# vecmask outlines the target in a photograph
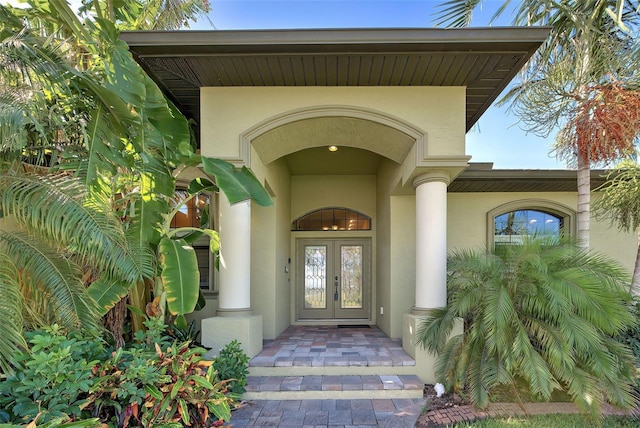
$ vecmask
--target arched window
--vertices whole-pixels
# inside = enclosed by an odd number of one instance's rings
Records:
[[[488,213],[488,231],[487,242],[490,249],[497,249],[502,246],[519,244],[529,237],[558,237],[562,234],[572,234],[573,220],[575,213],[566,207],[552,201],[538,200],[531,199],[511,202],[496,208]]]
[[[313,211],[306,214],[293,221],[292,226],[292,231],[342,231],[371,230],[371,218],[359,212],[345,208],[333,207],[328,208],[324,208]]]

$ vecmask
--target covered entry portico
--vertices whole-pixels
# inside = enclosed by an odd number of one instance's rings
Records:
[[[206,295],[208,308],[201,326],[204,344],[218,349],[232,339],[239,339],[250,357],[259,354],[264,340],[275,339],[292,324],[319,324],[300,307],[298,245],[301,240],[363,240],[371,242],[370,287],[357,322],[375,325],[390,338],[403,340],[405,351],[416,360],[415,370],[425,381],[432,380],[431,363],[416,350],[413,340],[419,316],[446,304],[447,187],[467,166],[465,134],[547,36],[546,28],[493,28],[450,30],[413,29],[173,32],[127,33],[123,36],[140,62],[178,107],[200,124],[200,149],[204,155],[222,158],[251,169],[272,195],[274,207],[256,207],[247,202],[232,206],[219,196],[217,224],[221,234],[221,262],[217,294]],[[370,231],[291,231],[291,222],[308,212],[329,207],[347,208],[371,217]],[[335,283],[328,282],[325,287],[334,291],[325,295],[327,305],[335,296]],[[342,319],[333,306],[331,318],[337,322]],[[333,154],[326,149],[333,144],[340,149]]]

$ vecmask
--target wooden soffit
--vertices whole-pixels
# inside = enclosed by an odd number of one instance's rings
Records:
[[[466,104],[466,129],[470,129],[509,83],[548,35],[549,29],[538,27],[498,27],[493,28],[435,29],[428,28],[382,29],[261,30],[215,31],[163,31],[123,32],[121,38],[127,42],[135,58],[152,78],[185,115],[200,121],[200,87],[269,86],[461,86],[467,87]]]

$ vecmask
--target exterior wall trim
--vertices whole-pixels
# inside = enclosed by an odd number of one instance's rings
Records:
[[[305,107],[282,113],[269,118],[257,124],[240,134],[239,139],[239,146],[240,160],[244,166],[251,168],[251,144],[254,139],[269,131],[292,122],[307,119],[323,117],[349,117],[367,120],[388,126],[401,132],[416,140],[419,147],[427,142],[427,135],[425,131],[397,117],[370,108],[346,105],[325,105],[319,106]]]

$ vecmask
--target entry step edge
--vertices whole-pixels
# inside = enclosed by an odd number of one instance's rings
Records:
[[[365,366],[339,367],[341,366],[325,366],[313,367],[295,366],[293,367],[249,367],[249,374],[252,376],[311,376],[334,375],[342,376],[355,375],[363,376],[370,375],[416,375],[416,366],[401,366],[397,367],[389,366],[377,366],[373,367]]]
[[[268,400],[276,400],[280,401],[289,400],[322,400],[327,399],[342,400],[365,399],[414,399],[423,397],[423,392],[420,390],[355,390],[351,391],[263,391],[245,392],[242,399],[247,401]]]
[[[327,391],[331,392],[342,391],[371,391],[414,390],[423,391],[424,383],[415,375],[312,375],[308,376],[247,376],[246,392],[318,391]]]
[[[353,356],[319,357],[284,357],[259,355],[251,359],[249,363],[250,367],[392,367],[415,366],[416,361],[403,351],[391,357],[373,356],[375,357]]]

